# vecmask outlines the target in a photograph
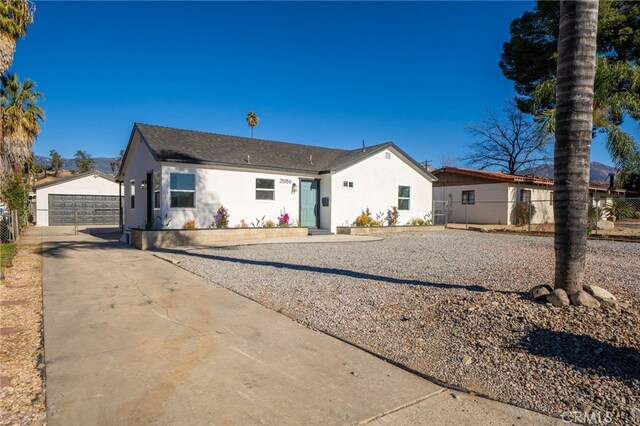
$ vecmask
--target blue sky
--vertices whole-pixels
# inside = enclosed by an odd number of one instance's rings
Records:
[[[498,65],[503,42],[509,39],[509,22],[534,6],[532,2],[482,2],[338,3],[334,2],[230,3],[196,2],[40,2],[26,38],[19,41],[12,70],[37,82],[46,99],[41,103],[48,117],[33,151],[46,156],[52,148],[69,158],[80,148],[95,156],[114,156],[125,147],[134,121],[236,135],[250,135],[244,116],[254,110],[260,118],[255,137],[348,149],[359,148],[363,139],[370,145],[392,140],[419,161],[429,160],[438,167],[443,158],[463,155],[470,138],[464,127],[484,117],[488,109],[500,110],[515,93],[511,82],[503,77]],[[602,144],[596,141],[591,155],[594,160],[610,163]],[[638,136],[638,126],[626,126]]]

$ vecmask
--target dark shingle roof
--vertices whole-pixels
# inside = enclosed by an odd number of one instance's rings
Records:
[[[137,127],[157,160],[161,161],[182,162],[200,164],[209,164],[305,171],[315,173],[337,169],[344,165],[350,164],[368,156],[373,152],[394,145],[387,143],[356,150],[345,150],[233,136],[136,123]]]
[[[438,180],[425,167],[419,164],[393,143],[389,142],[353,150],[345,150],[225,135],[173,128],[139,123],[135,123],[132,135],[137,130],[157,161],[264,169],[272,170],[305,172],[315,174],[339,171],[388,148],[392,148],[413,166],[415,170],[431,181]],[[122,165],[126,164],[130,146],[127,146]],[[117,180],[122,181],[122,167]]]

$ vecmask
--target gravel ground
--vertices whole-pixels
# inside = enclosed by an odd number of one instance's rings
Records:
[[[580,307],[557,308],[532,302],[525,293],[534,285],[553,282],[553,238],[501,235],[459,231],[388,235],[383,241],[362,243],[261,245],[212,249],[167,250],[163,254],[179,262],[181,266],[213,282],[247,296],[310,327],[331,333],[451,385],[460,386],[502,401],[557,416],[568,411],[580,411],[610,417],[614,424],[640,424],[640,244],[602,241],[589,241],[586,283],[602,286],[631,304],[630,308],[616,307],[591,310]]]
[[[46,425],[46,415],[44,379],[44,351],[42,345],[42,314],[41,257],[39,244],[29,245],[21,242],[18,246],[18,251],[12,262],[13,266],[4,270],[6,279],[0,280],[0,328],[4,331],[0,337],[0,425]]]

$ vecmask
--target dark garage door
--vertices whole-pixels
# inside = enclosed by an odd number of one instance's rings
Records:
[[[119,225],[119,209],[118,196],[82,195],[71,195],[49,194],[48,204],[49,220],[49,226],[72,225],[78,224],[81,225]],[[77,216],[77,223],[75,219]]]

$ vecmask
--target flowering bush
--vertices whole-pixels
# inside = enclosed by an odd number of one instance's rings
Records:
[[[289,225],[290,217],[288,213],[284,212],[278,217],[278,226],[281,227],[289,227]]]
[[[388,226],[393,226],[397,225],[399,213],[397,207],[393,206],[388,210],[387,211],[387,215],[385,219],[386,223],[387,222]]]
[[[276,226],[274,221],[270,220],[268,220],[265,222],[265,226],[268,228],[272,228]]]
[[[221,207],[217,210],[217,214],[213,221],[212,220],[212,225],[213,227],[214,223],[217,228],[227,228],[229,225],[229,220],[230,214],[229,216],[228,210],[221,205]]]
[[[195,229],[196,227],[196,225],[195,220],[187,220],[182,227],[182,229]]]
[[[372,219],[370,211],[368,207],[367,207],[355,220],[353,225],[357,227],[364,227],[371,226]]]

